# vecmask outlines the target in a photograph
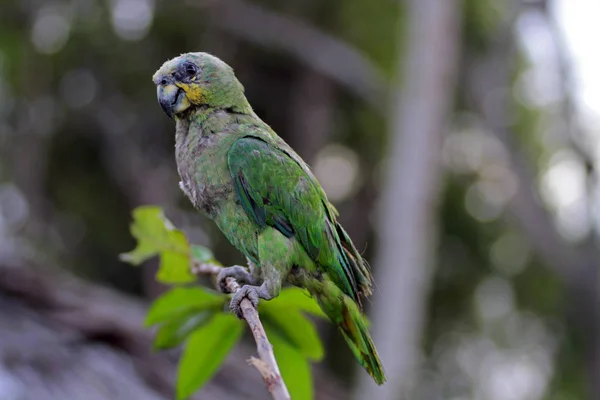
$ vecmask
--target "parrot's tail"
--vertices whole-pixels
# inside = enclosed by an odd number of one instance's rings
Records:
[[[339,291],[338,296],[324,295],[317,295],[315,296],[321,307],[330,319],[337,325],[351,350],[358,361],[362,365],[375,381],[378,385],[382,385],[386,380],[384,369],[374,344],[371,338],[365,322],[355,302],[349,297]]]

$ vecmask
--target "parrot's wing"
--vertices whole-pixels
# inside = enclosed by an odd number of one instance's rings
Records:
[[[323,272],[327,273],[341,290],[360,304],[359,294],[370,295],[371,276],[364,261],[356,251],[349,238],[335,219],[335,210],[329,203],[321,187],[307,167],[303,167],[295,156],[257,137],[247,136],[236,141],[228,152],[228,164],[238,197],[244,209],[260,227],[272,226],[287,237],[296,237],[310,256]]]

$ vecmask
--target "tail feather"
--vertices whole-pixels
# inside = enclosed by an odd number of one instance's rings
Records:
[[[358,307],[362,310],[361,298],[366,298],[372,294],[373,279],[367,262],[357,250],[349,236],[342,226],[335,220],[338,213],[334,206],[330,203],[324,201],[323,204],[328,216],[326,227],[330,242],[337,247],[337,258],[342,271],[346,279],[337,279],[338,286],[344,290],[346,294],[353,298],[357,303]],[[349,287],[343,284],[349,284]]]
[[[366,298],[372,294],[373,279],[368,265],[366,261],[357,250],[346,232],[340,224],[336,222],[336,230],[339,237],[341,246],[350,264],[358,285],[358,294],[357,298],[360,299],[360,297]]]
[[[339,327],[347,343],[359,362],[373,378],[378,385],[382,385],[386,380],[385,372],[381,363],[379,356],[363,319],[356,307],[352,310],[353,303],[350,307],[343,307],[343,317],[342,322]],[[344,302],[346,306],[351,299],[346,298]]]
[[[323,310],[328,316],[338,327],[352,352],[357,360],[361,365],[365,369],[378,385],[382,385],[386,380],[385,372],[374,344],[371,338],[363,318],[356,303],[349,297],[338,290],[338,295],[321,296],[317,295],[316,298]]]

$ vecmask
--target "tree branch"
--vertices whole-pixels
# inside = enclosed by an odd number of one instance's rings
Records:
[[[187,5],[209,11],[211,15],[211,22],[215,27],[236,36],[241,40],[285,51],[315,70],[346,88],[367,102],[377,110],[382,111],[385,107],[388,93],[384,74],[376,65],[358,50],[342,40],[321,31],[302,21],[275,12],[256,4],[241,0],[207,1],[188,0]]]
[[[273,352],[273,348],[267,336],[259,317],[258,311],[247,298],[244,298],[240,304],[243,315],[254,337],[260,359],[252,357],[248,362],[258,370],[262,377],[268,390],[271,394],[274,400],[287,400],[291,399],[289,392],[283,380],[276,360]],[[217,275],[221,271],[222,267],[214,264],[196,264],[191,267],[194,274]],[[229,292],[233,294],[237,292],[241,287],[234,278],[230,277],[226,279],[226,285]]]

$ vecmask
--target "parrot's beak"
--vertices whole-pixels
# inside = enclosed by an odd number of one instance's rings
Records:
[[[157,95],[158,101],[164,111],[169,117],[169,118],[173,119],[173,111],[179,92],[179,88],[173,84],[166,85],[157,85]]]
[[[157,95],[158,101],[165,113],[172,119],[174,115],[185,110],[190,107],[190,103],[187,98],[185,91],[174,84],[157,85]]]

